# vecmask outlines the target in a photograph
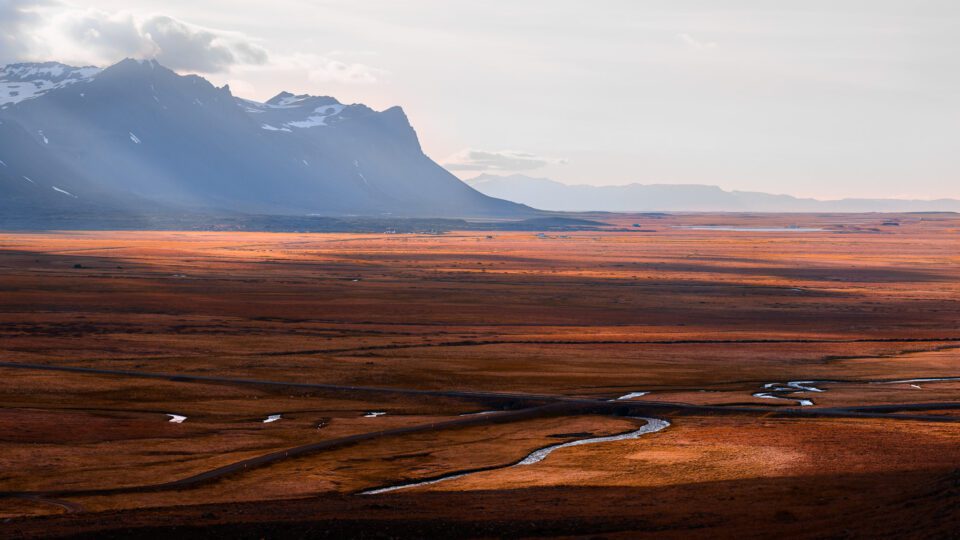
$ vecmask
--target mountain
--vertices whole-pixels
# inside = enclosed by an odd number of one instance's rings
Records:
[[[0,215],[5,223],[66,215],[100,216],[105,220],[139,215],[208,212],[285,215],[460,217],[524,217],[536,213],[528,207],[486,196],[475,191],[424,155],[416,135],[401,107],[395,107],[379,112],[363,105],[345,105],[333,98],[283,93],[264,103],[238,98],[226,86],[218,88],[196,75],[181,76],[155,62],[128,59],[105,69],[73,67],[55,63],[7,65],[0,73]]]
[[[93,66],[81,67],[74,67],[54,62],[45,63],[24,63],[7,65],[0,69],[0,106],[15,103],[41,95],[53,89],[65,87],[80,82],[86,81],[102,70]]]
[[[821,200],[755,192],[727,191],[715,186],[703,185],[632,184],[620,186],[567,185],[552,180],[521,175],[501,176],[484,174],[467,181],[475,189],[492,197],[502,198],[546,210],[563,211],[600,211],[621,212],[644,211],[675,211],[734,212],[741,211],[764,212],[893,212],[960,211],[960,200],[948,199],[933,200],[863,199]]]

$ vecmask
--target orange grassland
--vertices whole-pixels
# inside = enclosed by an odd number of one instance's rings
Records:
[[[948,214],[860,215],[596,215],[609,230],[569,232],[452,232],[442,235],[128,231],[0,233],[0,362],[171,375],[163,378],[0,367],[0,536],[164,537],[174,525],[181,537],[353,536],[372,531],[388,536],[506,536],[701,537],[946,536],[960,525],[960,422],[960,381],[880,384],[905,379],[960,377],[960,217]],[[621,416],[557,408],[489,421],[461,414],[490,410],[522,411],[563,397],[605,401],[636,391],[651,392],[634,400],[751,409],[726,415],[707,408],[660,415],[672,425],[640,439],[564,448],[534,466],[503,467],[548,444],[629,431],[644,422]],[[826,392],[796,395],[816,401],[809,410],[886,405],[923,405],[922,418],[789,416],[776,414],[794,403],[753,397],[769,382],[823,380]],[[186,487],[107,494],[97,490],[162,484],[286,449],[383,431],[379,436],[246,469]],[[385,393],[189,379],[185,376],[431,391],[435,393]],[[358,495],[362,490],[477,468],[490,469],[437,484],[379,495]],[[697,225],[822,228],[818,231],[745,232],[689,229]],[[182,424],[168,423],[168,412],[188,417]]]

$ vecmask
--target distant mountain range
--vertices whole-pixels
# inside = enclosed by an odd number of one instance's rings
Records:
[[[617,186],[568,185],[548,179],[517,175],[505,176],[481,175],[468,181],[471,186],[487,195],[517,202],[545,210],[562,211],[598,211],[621,212],[647,211],[758,212],[897,212],[960,211],[960,200],[950,199],[929,200],[865,199],[821,200],[757,192],[727,191],[716,186],[702,185],[633,184]]]
[[[333,98],[282,93],[264,103],[234,97],[228,87],[218,88],[197,75],[181,76],[155,62],[128,59],[105,69],[49,63],[8,65],[0,71],[0,226],[61,222],[66,215],[107,222],[142,215],[179,215],[214,212],[304,216],[519,217],[536,215],[532,209],[478,193],[424,155],[416,135],[401,107],[378,112],[364,105],[345,105]]]

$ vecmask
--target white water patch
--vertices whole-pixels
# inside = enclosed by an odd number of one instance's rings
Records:
[[[269,131],[279,131],[292,132],[292,130],[286,127],[284,127],[278,128],[268,124],[262,124],[260,128]]]
[[[825,391],[812,385],[818,382],[816,381],[791,381],[787,383],[788,387],[796,389],[799,391],[819,392],[823,392]]]
[[[169,422],[179,424],[184,422],[187,418],[188,417],[180,415],[169,413],[167,413],[166,416],[170,417]]]
[[[641,417],[632,417],[633,419],[646,421],[646,424],[637,430],[617,435],[584,439],[553,445],[534,451],[522,460],[509,467],[524,466],[534,464],[544,460],[550,454],[558,449],[589,444],[635,439],[645,434],[658,432],[669,426],[670,422],[661,419]],[[372,495],[437,484],[441,482],[462,478],[477,473],[500,469],[492,468],[480,471],[466,472],[414,483],[403,484],[364,491],[359,494],[363,495]]]
[[[647,395],[651,392],[639,391],[637,392],[632,392],[618,397],[610,401],[618,401],[629,400]]]
[[[270,423],[275,422],[281,419],[283,415],[279,414],[273,414],[275,415],[270,415],[265,419],[261,422],[265,423]]]
[[[51,186],[53,190],[73,198],[77,199],[78,197],[67,191],[56,186]]]
[[[7,167],[7,164],[2,160],[0,160],[0,165],[5,166],[3,167]]]
[[[501,412],[502,411],[496,410],[486,410],[488,411],[483,411],[464,413],[457,415],[462,417],[465,416],[471,416],[482,415],[493,414]]]
[[[837,381],[822,380],[818,381],[810,380],[802,380],[800,381],[790,381],[786,383],[767,383],[762,386],[767,392],[753,393],[753,397],[764,399],[773,399],[793,401],[802,406],[814,406],[813,400],[790,397],[795,394],[806,392],[814,392],[821,393],[827,391],[818,385],[836,383]],[[927,378],[915,378],[884,381],[867,381],[853,384],[864,384],[868,385],[883,384],[905,384],[914,389],[922,389],[919,383],[926,383],[960,381],[960,377],[929,377]]]
[[[790,397],[794,394],[806,392],[812,392],[821,393],[826,391],[815,385],[832,382],[833,381],[829,381],[798,380],[800,381],[791,381],[784,383],[775,382],[763,384],[763,388],[768,391],[764,392],[753,393],[753,397],[764,399],[775,399],[792,401],[801,406],[813,406],[814,402],[809,399]]]
[[[44,144],[49,144],[49,140],[48,139],[44,134],[42,130],[39,130],[38,133],[40,136]]]
[[[129,132],[129,136],[130,140],[136,144],[141,144],[141,140],[134,134],[131,132]]]
[[[871,384],[907,384],[916,383],[939,382],[960,381],[960,377],[941,377],[939,378],[918,378],[898,380],[888,381],[876,381]]]
[[[771,393],[761,392],[759,393],[753,393],[753,397],[764,399],[785,400],[794,402],[801,406],[814,406],[814,401],[807,399],[801,399],[779,396]]]
[[[383,411],[369,411],[362,416],[365,418],[373,418],[383,416],[385,416],[387,413]]]
[[[22,176],[25,180],[33,184],[35,184],[35,182],[30,178],[26,176]]]

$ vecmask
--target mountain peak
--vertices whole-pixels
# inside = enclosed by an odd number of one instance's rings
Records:
[[[303,94],[295,95],[287,91],[283,91],[264,103],[267,105],[280,108],[291,108],[305,106],[342,105],[337,99],[329,96],[315,96],[308,94]]]
[[[271,105],[279,105],[288,100],[297,97],[291,93],[286,91],[282,91],[272,98],[266,101],[265,103]]]
[[[103,70],[104,72],[135,73],[145,73],[157,71],[174,73],[154,59],[142,59],[126,58]]]

